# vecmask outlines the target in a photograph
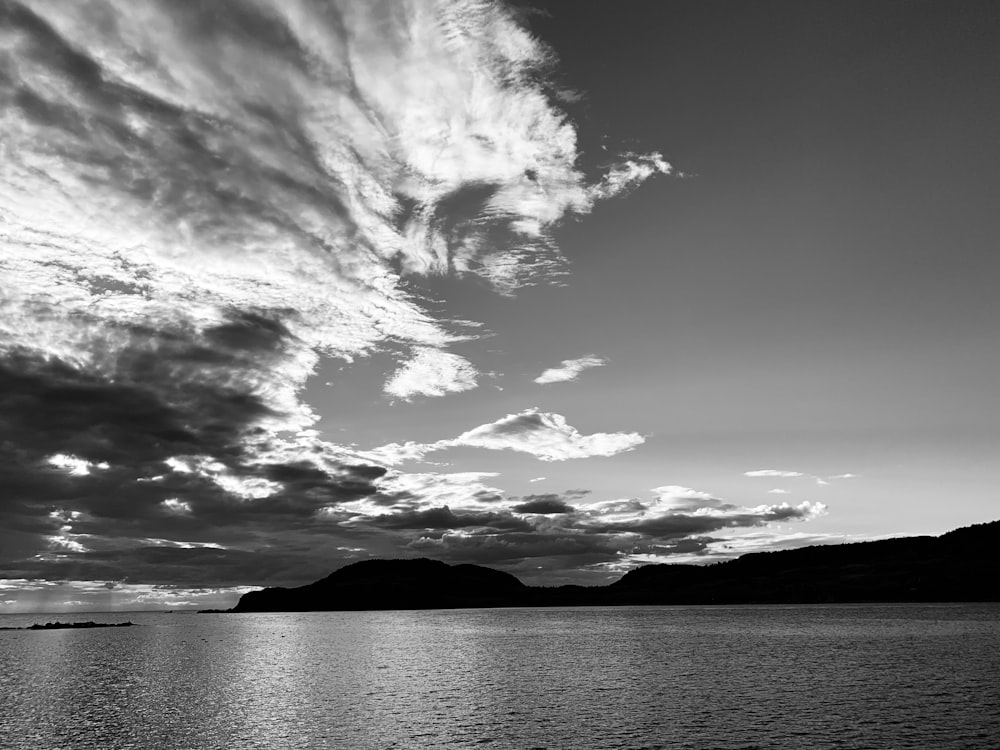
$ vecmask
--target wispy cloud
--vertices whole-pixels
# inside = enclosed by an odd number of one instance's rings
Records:
[[[575,359],[563,360],[561,366],[547,369],[534,379],[535,384],[548,384],[575,380],[584,370],[602,366],[606,364],[605,359],[591,355]]]
[[[657,152],[649,155],[633,154],[627,154],[625,160],[614,165],[600,182],[592,186],[588,192],[592,198],[603,199],[616,196],[629,191],[637,187],[650,177],[656,174],[671,174],[673,170],[672,166]]]
[[[418,460],[429,453],[455,447],[474,447],[495,450],[511,450],[530,454],[543,461],[558,461],[599,456],[611,456],[630,450],[644,442],[645,438],[637,433],[596,433],[584,435],[570,425],[562,415],[542,412],[535,407],[515,414],[510,414],[494,422],[473,428],[454,438],[441,440],[431,443],[392,443],[364,452],[370,458],[390,464],[396,464],[408,460]]]
[[[829,485],[831,480],[838,480],[854,478],[860,476],[856,474],[848,473],[826,476],[825,477],[802,472],[771,469],[744,471],[744,476],[756,478],[800,478],[804,477],[812,479],[819,485],[824,486]],[[771,490],[770,492],[777,494],[781,494],[783,490]]]
[[[723,537],[705,537],[684,542],[654,552],[631,555],[607,565],[609,569],[621,572],[639,564],[672,563],[707,563],[727,560],[751,553],[824,545],[839,544],[872,540],[871,536],[823,534],[766,529],[755,531],[728,534]]]

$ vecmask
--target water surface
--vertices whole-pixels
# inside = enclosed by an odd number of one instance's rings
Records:
[[[57,619],[133,620],[140,628],[0,632],[0,747],[21,750],[68,748],[227,748],[646,748],[744,750],[771,748],[973,749],[1000,747],[1000,605],[864,605],[517,609],[270,614],[148,614],[0,617],[0,625],[23,625]]]

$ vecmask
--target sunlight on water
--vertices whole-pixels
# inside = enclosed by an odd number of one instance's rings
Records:
[[[995,748],[1000,729],[1000,605],[849,605],[814,607],[721,607],[468,610],[453,611],[211,615],[137,613],[86,618],[108,621],[131,619],[141,628],[0,632],[0,692],[6,705],[0,715],[0,747],[21,750],[68,748],[463,748],[741,748]],[[25,625],[39,618],[0,617],[0,625]]]

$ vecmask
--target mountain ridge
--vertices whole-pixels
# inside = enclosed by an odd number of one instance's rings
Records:
[[[511,574],[475,564],[450,564],[426,558],[388,560],[374,559],[352,563],[311,584],[293,588],[266,588],[244,594],[231,612],[367,610],[526,606],[602,606],[664,604],[720,604],[869,602],[1000,601],[1000,520],[957,529],[938,536],[917,536],[753,553],[709,565],[653,564],[633,568],[615,582],[601,586],[528,586]]]

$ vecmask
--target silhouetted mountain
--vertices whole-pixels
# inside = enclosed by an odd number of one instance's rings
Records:
[[[798,603],[889,601],[1000,601],[1000,521],[953,530],[939,537],[923,536],[750,554],[725,562],[708,565],[657,564],[636,568],[608,586],[528,587],[510,574],[475,565],[451,565],[427,559],[371,560],[351,564],[314,583],[296,588],[269,588],[244,594],[232,612],[332,610],[413,609],[515,606],[570,606],[655,604]]]
[[[367,560],[349,565],[314,583],[296,588],[269,588],[244,594],[235,611],[274,611],[408,609],[509,606],[519,604],[526,588],[516,577],[503,572],[475,565],[448,565],[442,562],[423,558],[403,560]]]

